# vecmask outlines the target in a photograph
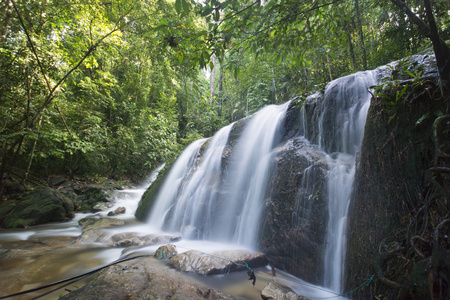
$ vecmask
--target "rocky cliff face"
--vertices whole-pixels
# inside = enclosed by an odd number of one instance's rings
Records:
[[[436,299],[440,295],[448,295],[448,280],[450,273],[450,261],[448,237],[450,225],[445,220],[448,216],[450,205],[448,201],[449,194],[448,157],[439,156],[437,152],[449,150],[449,134],[448,99],[441,97],[434,72],[425,72],[429,65],[425,66],[424,78],[408,79],[397,77],[406,67],[397,67],[392,71],[394,81],[378,91],[378,97],[372,98],[366,125],[364,138],[358,164],[349,217],[346,269],[346,290],[350,290],[373,275],[376,283],[359,290],[351,296],[355,299],[371,299],[379,295],[392,299]],[[407,85],[406,90],[398,101],[394,101],[400,92]],[[439,121],[438,115],[448,115]],[[447,173],[438,171],[447,169]],[[435,147],[436,140],[439,150]],[[388,104],[393,101],[395,105]]]

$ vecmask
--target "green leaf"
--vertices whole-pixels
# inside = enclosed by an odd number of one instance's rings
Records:
[[[415,125],[417,126],[421,124],[425,119],[427,119],[430,114],[430,112],[425,113],[421,118],[420,118],[416,121]]]

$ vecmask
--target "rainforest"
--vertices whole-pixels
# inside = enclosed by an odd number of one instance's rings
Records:
[[[450,289],[450,41],[450,5],[448,1],[286,0],[251,1],[221,0],[2,0],[0,12],[0,299],[449,299]]]

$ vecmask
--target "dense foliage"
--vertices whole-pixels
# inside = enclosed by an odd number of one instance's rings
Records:
[[[191,140],[211,135],[223,125],[248,115],[265,105],[284,102],[292,97],[322,87],[316,85],[356,71],[374,67],[421,50],[432,45],[406,17],[404,12],[388,1],[309,1],[283,0],[258,1],[210,0],[202,2],[191,0],[120,0],[114,1],[92,0],[4,0],[0,7],[0,179],[12,173],[25,177],[30,173],[40,176],[58,173],[77,175],[128,177],[140,178],[156,165],[177,153]],[[448,4],[443,0],[435,0],[433,10],[441,40],[450,38]],[[421,1],[408,1],[409,7],[425,20],[425,9]]]

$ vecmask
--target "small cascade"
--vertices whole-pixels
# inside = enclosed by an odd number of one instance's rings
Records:
[[[188,172],[189,177],[185,177],[176,197],[170,198],[172,202],[170,209],[165,217],[163,229],[170,231],[178,231],[182,233],[185,238],[202,239],[210,239],[212,236],[212,231],[214,223],[214,217],[217,198],[217,191],[221,176],[221,163],[222,153],[226,144],[232,125],[228,125],[220,130],[208,143],[198,166],[193,164]]]
[[[191,172],[196,161],[195,159],[199,152],[200,148],[207,139],[200,139],[190,144],[179,157],[171,169],[166,180],[165,180],[157,199],[156,200],[148,220],[151,225],[156,228],[162,228],[165,214],[166,214],[168,209],[172,206],[173,202],[182,186],[183,178],[190,172]]]
[[[328,173],[328,203],[329,215],[324,262],[324,285],[337,293],[342,292],[343,264],[344,266],[346,240],[345,235],[348,209],[355,173],[355,159],[362,142],[367,113],[370,103],[370,94],[367,89],[376,83],[377,70],[372,71],[360,72],[333,81],[327,86],[321,106],[321,116],[319,122],[319,146],[327,153]]]
[[[220,215],[219,225],[227,222],[231,226],[225,226],[221,225],[217,234],[224,237],[229,237],[230,240],[239,244],[251,247],[255,247],[257,242],[261,212],[263,207],[262,202],[266,193],[267,180],[270,169],[272,151],[275,145],[277,145],[281,136],[281,128],[289,103],[279,106],[270,105],[264,108],[253,116],[239,140],[230,160],[235,169],[228,169],[225,175],[226,181],[230,183],[231,188],[226,211]]]

